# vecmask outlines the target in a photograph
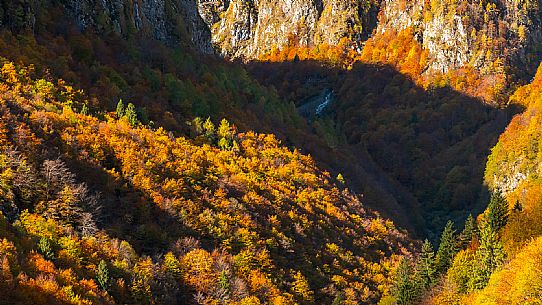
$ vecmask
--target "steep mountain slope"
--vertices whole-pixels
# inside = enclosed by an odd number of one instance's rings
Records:
[[[446,87],[426,89],[417,85],[413,80],[388,66],[361,64],[354,65],[350,70],[333,69],[309,62],[293,62],[280,64],[261,63],[252,65],[250,70],[263,84],[276,86],[280,94],[298,102],[301,108],[308,95],[328,89],[333,91],[333,102],[312,123],[317,133],[325,139],[329,133],[338,141],[333,145],[355,151],[359,159],[353,163],[361,167],[370,168],[371,163],[383,171],[384,179],[377,179],[378,175],[370,175],[369,178],[388,188],[388,192],[411,212],[413,224],[427,228],[423,235],[436,239],[440,230],[450,218],[461,223],[472,210],[483,210],[487,195],[483,183],[484,166],[488,154],[507,124],[513,111],[497,109],[484,104],[479,100]],[[341,170],[356,183],[368,185],[359,181],[352,165],[346,162]],[[338,160],[334,168],[340,168],[342,159]],[[416,219],[416,214],[424,216],[421,220]]]
[[[127,31],[124,39],[119,39],[117,31],[102,32],[89,26],[84,32],[70,19],[62,16],[73,16],[61,4],[41,7],[36,16],[37,22],[32,30],[26,29],[3,31],[0,38],[0,54],[18,62],[35,65],[36,69],[64,79],[83,88],[89,96],[91,109],[114,109],[119,99],[135,104],[142,121],[164,127],[178,135],[186,135],[192,132],[184,122],[196,116],[217,118],[226,117],[244,131],[251,130],[274,134],[286,144],[314,156],[319,164],[336,175],[340,172],[344,173],[349,188],[356,192],[365,194],[368,204],[387,217],[392,217],[399,225],[422,233],[424,228],[417,213],[411,217],[405,210],[417,210],[415,199],[394,182],[364,153],[355,148],[339,147],[328,143],[330,139],[341,136],[322,127],[318,133],[297,113],[293,101],[278,94],[274,87],[261,84],[248,73],[247,67],[234,63],[227,63],[212,57],[202,57],[191,45],[191,37],[180,35],[181,43],[168,46],[149,38],[144,31]]]
[[[393,0],[381,1],[317,1],[311,0],[289,1],[199,1],[200,14],[211,29],[213,43],[222,55],[233,58],[256,59],[278,50],[297,48],[315,48],[342,45],[345,52],[368,53],[360,59],[366,62],[373,62],[384,54],[364,50],[367,46],[393,35],[393,40],[407,34],[426,53],[418,77],[423,76],[424,82],[432,83],[437,75],[445,74],[452,78],[448,83],[455,88],[483,98],[488,102],[505,101],[502,96],[510,85],[520,79],[524,80],[533,75],[542,55],[540,51],[542,19],[537,1],[512,2],[508,1],[401,1]],[[417,50],[409,49],[410,55],[398,59],[407,60],[415,54]],[[492,93],[482,92],[484,87],[496,87]],[[480,85],[472,84],[472,78],[479,78]],[[394,63],[386,59],[383,63]],[[384,51],[387,56],[393,53]]]
[[[324,118],[312,126],[324,138],[346,139],[341,143],[332,146],[368,152],[357,164],[375,162],[395,183],[395,198],[401,205],[427,212],[424,216],[435,223],[429,225],[433,237],[451,215],[456,220],[465,219],[469,210],[482,208],[487,195],[481,181],[486,156],[516,109],[500,110],[518,80],[530,77],[540,57],[538,52],[540,19],[536,1],[521,4],[489,2],[415,2],[389,1],[368,5],[372,10],[353,9],[359,2],[347,1],[338,6],[326,1],[298,1],[287,5],[248,1],[232,2],[224,1],[218,6],[210,2],[200,3],[200,12],[212,29],[214,44],[227,56],[260,59],[271,63],[293,61],[292,65],[264,64],[252,63],[251,73],[264,83],[278,88],[281,97],[299,106],[306,100],[330,89],[334,91],[333,101],[320,116]],[[346,31],[329,30],[326,37],[335,41],[316,41],[320,18],[325,18],[325,7],[333,7],[332,12],[338,16],[354,16],[362,26],[368,20],[362,31],[355,26]],[[324,67],[315,73],[304,62],[312,60],[324,63]],[[324,23],[342,28],[342,18],[338,17]],[[295,16],[309,16],[312,21],[300,25]],[[371,15],[370,10],[380,11],[378,17]],[[235,31],[239,25],[245,30]]]
[[[541,185],[538,173],[541,162],[539,152],[541,121],[541,90],[542,70],[540,67],[532,83],[518,89],[510,99],[510,103],[521,103],[527,107],[525,111],[514,118],[493,149],[486,166],[485,181],[493,194],[485,211],[474,220],[467,221],[464,230],[454,238],[455,244],[450,261],[441,278],[434,279],[435,287],[422,298],[425,304],[539,304],[542,300],[541,286],[542,282],[539,271],[541,252],[540,244],[542,235],[541,220]]]
[[[34,79],[32,68],[16,66],[4,60],[1,70],[1,212],[2,297],[15,304],[159,303],[163,304],[223,302],[230,304],[257,304],[261,302],[277,304],[314,304],[329,303],[337,296],[350,302],[373,303],[388,289],[397,256],[408,254],[407,237],[395,229],[392,223],[365,209],[356,196],[334,185],[328,173],[318,170],[311,158],[285,148],[271,135],[248,133],[240,134],[224,120],[217,128],[209,121],[192,123],[197,138],[176,138],[161,128],[152,129],[139,123],[132,103],[125,108],[120,103],[116,113],[87,114],[88,108],[77,92],[61,82],[58,86],[44,79]]]
[[[280,49],[295,44],[301,46],[314,46],[323,44],[337,45],[342,38],[349,38],[359,43],[369,34],[376,23],[379,2],[375,1],[299,0],[295,1],[258,1],[228,0],[212,1],[198,0],[201,15],[212,30],[213,42],[223,55],[236,58],[254,59],[274,49]]]
[[[498,143],[493,149],[488,161],[485,174],[485,180],[490,188],[500,190],[507,198],[511,208],[520,209],[510,219],[508,225],[503,234],[504,243],[509,251],[514,252],[532,238],[536,237],[542,234],[540,226],[540,202],[539,198],[540,186],[539,176],[541,160],[539,145],[542,120],[541,105],[540,99],[542,76],[542,70],[540,69],[532,83],[517,90],[511,98],[511,102],[518,102],[523,104],[527,107],[525,112],[515,117],[500,138]]]
[[[66,22],[73,18],[79,30],[89,30],[104,34],[115,33],[126,38],[138,33],[143,36],[163,41],[170,45],[191,41],[191,45],[204,54],[215,53],[210,42],[210,33],[199,15],[196,3],[188,0],[158,1],[140,1],[124,0],[108,1],[82,0],[64,1],[57,3],[53,1],[2,1],[0,9],[0,24],[8,27],[13,30],[20,31],[28,28],[34,31],[43,31],[47,21],[48,11],[59,4],[66,8],[65,14],[69,18],[62,21]]]
[[[540,14],[537,2],[355,1],[240,1],[128,0],[86,1],[0,1],[0,55],[6,56],[1,71],[0,170],[2,292],[14,303],[88,303],[337,304],[376,303],[383,295],[382,304],[426,302],[436,304],[539,301],[538,285],[527,287],[521,261],[537,264],[540,200],[538,147],[540,76],[511,96],[512,107],[504,109],[509,92],[531,75],[539,56]],[[458,237],[449,221],[435,255],[428,240],[417,257],[407,236],[377,214],[364,208],[355,192],[364,192],[363,202],[432,241],[449,218],[460,222],[471,212],[483,211],[490,188],[493,193],[488,208],[475,222],[471,217]],[[515,118],[494,148],[486,168],[486,186],[481,183],[487,154],[513,113],[524,107],[528,110]],[[515,292],[508,300],[497,294],[504,286]],[[214,56],[214,49],[227,59],[249,60],[230,63]]]
[[[428,72],[435,71],[445,72],[467,66],[471,66],[483,73],[496,73],[499,68],[506,68],[529,69],[532,74],[538,65],[531,52],[538,52],[537,47],[541,42],[540,31],[542,24],[539,9],[539,3],[535,1],[527,1],[519,3],[511,1],[459,1],[455,2],[441,1],[414,1],[410,2],[398,1],[384,1],[377,33],[383,33],[391,30],[400,31],[411,27],[414,36],[424,49],[429,50]]]
[[[219,117],[226,116],[242,129],[272,132],[287,143],[310,153],[335,174],[345,172],[351,188],[366,194],[373,205],[402,225],[420,233],[427,230],[421,215],[430,215],[429,231],[432,235],[444,224],[450,212],[456,220],[466,217],[465,209],[475,208],[484,196],[480,181],[485,156],[509,117],[480,104],[478,100],[441,88],[448,86],[468,95],[481,96],[492,102],[503,93],[505,76],[501,69],[496,79],[478,74],[479,67],[462,68],[449,62],[442,64],[450,67],[448,73],[463,71],[453,77],[431,75],[429,67],[436,58],[428,46],[416,40],[429,17],[417,27],[402,28],[411,21],[389,24],[388,20],[402,19],[388,17],[402,10],[391,3],[384,7],[377,26],[376,15],[379,5],[359,2],[309,2],[281,3],[241,1],[205,2],[198,3],[200,18],[193,2],[175,1],[142,2],[120,1],[104,7],[101,3],[74,1],[64,5],[36,4],[21,8],[25,22],[19,23],[6,19],[6,24],[14,30],[32,29],[35,34],[26,39],[16,39],[6,32],[2,54],[50,69],[54,74],[79,84],[104,107],[113,109],[119,98],[133,102],[144,119],[185,134],[189,131],[183,123],[194,115]],[[221,48],[216,39],[240,42],[228,56],[262,57],[272,60],[315,59],[330,63],[320,67],[314,79],[302,63],[293,68],[297,73],[286,83],[285,71],[293,67],[276,64],[248,66],[251,76],[241,66],[218,63],[212,59],[200,61],[199,52],[207,53],[212,39],[217,49]],[[311,96],[332,88],[334,100],[321,115],[328,118],[307,124],[294,108]],[[248,25],[236,21],[243,13],[240,6],[247,6],[254,12]],[[397,70],[381,73],[378,66],[387,63]],[[376,36],[361,44],[371,28],[375,28]],[[297,19],[314,21],[291,28]],[[75,27],[69,19],[56,22],[65,13],[75,20]],[[325,31],[327,41],[318,41],[318,31]],[[470,116],[461,115],[462,108],[475,109]],[[247,37],[230,37],[236,28]],[[411,102],[405,100],[404,92],[410,91]],[[405,210],[415,211],[411,217],[405,217]],[[398,124],[390,131],[390,119]],[[154,38],[166,43],[169,48],[149,38]],[[426,168],[437,168],[429,176]],[[436,128],[435,119],[444,121]],[[209,32],[204,23],[213,24]],[[342,67],[350,68],[350,72],[340,71]],[[308,32],[300,35],[301,28],[306,28]],[[188,51],[193,45],[198,53]],[[33,51],[15,52],[21,48]],[[405,15],[414,15],[408,8]],[[420,131],[424,137],[415,139]],[[127,39],[118,41],[117,35]],[[380,84],[369,84],[376,79]],[[440,115],[427,115],[432,111]],[[343,164],[356,163],[353,167]]]

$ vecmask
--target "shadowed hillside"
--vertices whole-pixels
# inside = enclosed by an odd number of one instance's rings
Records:
[[[346,173],[352,180],[352,187],[368,185],[361,177],[368,176],[379,187],[392,196],[397,203],[410,211],[417,211],[419,219],[413,216],[412,220],[436,234],[448,219],[463,220],[470,211],[481,209],[487,195],[482,183],[485,162],[490,150],[516,110],[495,108],[484,103],[480,100],[455,91],[448,87],[430,87],[426,89],[417,86],[410,78],[385,65],[356,64],[351,70],[343,70],[326,67],[316,62],[299,61],[279,63],[255,63],[250,66],[251,73],[264,84],[275,86],[284,99],[301,102],[316,92],[334,91],[333,100],[321,116],[312,123],[314,132],[324,139],[328,138],[327,134],[333,134],[333,139],[343,139],[337,143],[330,143],[338,154],[334,156],[322,154],[306,143],[299,143],[299,147],[305,147],[318,160]],[[400,211],[396,217],[411,215],[389,205],[383,211]],[[370,196],[372,190],[364,188],[364,193]],[[348,157],[340,158],[346,149]]]

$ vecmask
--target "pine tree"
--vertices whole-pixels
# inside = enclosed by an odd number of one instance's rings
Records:
[[[395,283],[395,296],[397,305],[408,305],[413,303],[419,295],[419,289],[417,284],[412,278],[412,268],[410,262],[407,258],[403,258],[398,268]]]
[[[340,173],[339,173],[336,178],[339,183],[344,184],[345,184],[345,180],[342,174]]]
[[[220,138],[219,142],[218,143],[218,147],[222,150],[229,150],[231,147],[230,142],[225,138]]]
[[[454,235],[455,233],[454,224],[450,219],[447,223],[441,236],[439,247],[436,256],[435,263],[437,272],[441,273],[445,272],[450,265],[453,258],[456,252],[455,240]]]
[[[226,119],[222,119],[220,123],[218,129],[219,142],[218,143],[219,148],[223,150],[227,150],[231,149],[231,145],[232,135],[231,128],[229,123]]]
[[[109,276],[106,262],[103,260],[101,260],[97,268],[96,279],[101,288],[105,290],[107,289],[109,281]]]
[[[492,227],[495,232],[499,232],[506,225],[508,218],[508,204],[505,198],[501,195],[500,191],[497,191],[492,194],[490,201],[488,205],[488,212],[487,216],[488,220],[488,224]]]
[[[138,125],[139,123],[135,107],[136,106],[131,103],[129,103],[125,111],[125,116],[130,124],[134,127]]]
[[[200,117],[195,117],[190,124],[191,125],[196,136],[203,134],[204,130],[203,126],[204,122],[203,121]]]
[[[124,105],[122,99],[120,99],[117,105],[116,110],[116,115],[118,119],[122,118],[124,115],[124,110],[125,112]]]
[[[482,223],[480,234],[480,245],[477,252],[478,262],[480,265],[480,271],[483,285],[487,284],[490,276],[496,269],[504,263],[506,255],[502,244],[498,238],[498,234],[487,220]]]
[[[294,295],[300,300],[306,302],[312,302],[313,300],[313,291],[311,291],[309,284],[305,277],[303,276],[301,272],[298,271],[292,275],[294,280],[292,284],[292,288],[291,288]]]
[[[422,251],[419,259],[416,266],[416,276],[419,281],[420,288],[423,290],[427,289],[431,287],[435,280],[436,272],[434,254],[433,248],[430,242],[426,239],[422,247]]]
[[[472,239],[478,235],[476,222],[473,217],[470,213],[467,219],[466,219],[463,231],[461,232],[459,237],[460,241],[460,246],[464,248],[468,246]]]

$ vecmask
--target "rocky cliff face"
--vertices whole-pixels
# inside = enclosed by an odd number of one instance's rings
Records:
[[[197,5],[194,0],[67,0],[60,4],[66,9],[66,13],[73,19],[81,30],[92,28],[101,33],[115,32],[122,36],[127,37],[136,33],[166,42],[171,45],[189,41],[198,51],[207,54],[215,53],[211,43],[211,35],[209,30],[199,14]],[[7,26],[14,30],[19,30],[25,28],[33,29],[40,11],[46,11],[59,3],[34,0],[24,1],[0,1],[0,25]]]
[[[430,58],[428,71],[434,71],[445,72],[468,65],[480,70],[492,69],[495,65],[510,63],[528,65],[533,58],[528,55],[534,52],[531,46],[541,44],[540,34],[541,20],[538,1],[523,1],[519,3],[515,1],[464,1],[452,2],[441,0],[428,1],[418,0],[406,3],[402,1],[392,0],[384,0],[378,28],[379,33],[391,30],[401,30],[409,27],[414,29],[415,37],[425,49],[429,50]],[[534,64],[533,69],[538,65]]]
[[[542,43],[541,18],[538,1],[476,1],[416,0],[412,1],[390,0],[376,1],[338,0],[198,0],[199,12],[211,30],[213,45],[225,57],[253,59],[275,47],[279,49],[290,44],[305,46],[315,46],[325,43],[336,46],[342,37],[349,37],[356,47],[360,47],[376,26],[376,33],[412,28],[416,38],[429,53],[428,72],[445,72],[468,65],[485,73],[491,73],[508,63],[537,67],[533,55],[539,51],[531,46]]]
[[[468,65],[486,74],[508,67],[516,66],[533,73],[542,54],[539,46],[542,42],[542,19],[539,0],[485,0],[481,1],[469,0],[456,1],[442,0],[366,0],[181,0],[70,0],[63,3],[81,29],[92,27],[102,32],[115,32],[127,36],[137,33],[158,39],[173,45],[187,39],[201,52],[208,54],[216,51],[226,57],[233,58],[253,59],[276,48],[280,49],[288,45],[313,46],[324,44],[336,45],[346,36],[359,51],[364,40],[373,34],[412,28],[416,39],[429,53],[427,72],[445,72]],[[18,27],[33,27],[35,20],[34,13],[43,2],[35,0],[17,2],[0,1],[0,23],[14,25]]]
[[[333,45],[337,44],[342,37],[350,37],[357,42],[361,42],[362,34],[370,31],[370,27],[376,19],[377,11],[372,3],[368,1],[314,0],[221,0],[214,1],[203,0],[198,0],[198,4],[201,15],[211,29],[213,43],[220,53],[227,57],[240,58],[255,58],[264,53],[270,51],[273,47],[280,48],[290,44],[296,44],[300,46],[313,46],[325,43]]]
[[[81,30],[92,26],[102,31],[114,31],[125,36],[136,31],[171,44],[177,43],[182,39],[182,35],[187,34],[195,47],[201,52],[208,54],[213,53],[213,49],[210,43],[210,33],[199,15],[195,1],[188,0],[116,0],[112,1],[98,0],[75,0],[66,2],[66,7],[72,14]]]

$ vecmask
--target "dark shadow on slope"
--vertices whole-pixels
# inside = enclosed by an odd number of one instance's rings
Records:
[[[49,10],[50,20],[40,27],[32,38],[1,33],[2,39],[9,42],[2,46],[0,54],[50,69],[51,74],[83,88],[91,98],[90,110],[114,110],[119,98],[134,103],[148,119],[180,135],[189,132],[185,122],[194,116],[211,117],[217,122],[223,116],[234,122],[241,131],[251,130],[276,134],[286,144],[311,154],[317,162],[335,175],[342,172],[349,188],[364,195],[363,203],[392,219],[399,225],[421,236],[428,227],[432,231],[439,231],[445,217],[462,218],[467,210],[472,209],[480,196],[485,158],[509,119],[508,112],[486,107],[477,100],[444,87],[427,91],[418,87],[407,77],[389,67],[360,64],[350,71],[326,67],[317,62],[238,64],[199,55],[183,46],[175,49],[168,48],[159,42],[135,35],[127,41],[114,35],[100,35],[91,31],[82,33],[62,15],[63,9]],[[318,118],[309,123],[298,115],[295,104],[331,89],[335,99]],[[19,59],[14,53],[24,54]]]
[[[349,187],[365,195],[365,203],[404,226],[416,228],[418,233],[435,238],[447,220],[452,218],[460,225],[469,212],[479,210],[485,203],[487,191],[483,185],[483,175],[487,156],[511,118],[519,109],[497,109],[484,104],[480,100],[463,94],[448,87],[425,89],[418,86],[408,77],[400,73],[390,66],[358,64],[349,72],[324,66],[316,62],[250,63],[249,69],[254,77],[267,86],[275,86],[282,98],[299,103],[330,88],[334,93],[334,101],[322,115],[321,120],[331,119],[336,129],[327,131],[345,139],[332,149],[321,140],[307,139],[289,139],[291,145],[299,147],[336,173],[341,172],[347,177]],[[313,133],[325,138],[324,132],[313,125]]]

